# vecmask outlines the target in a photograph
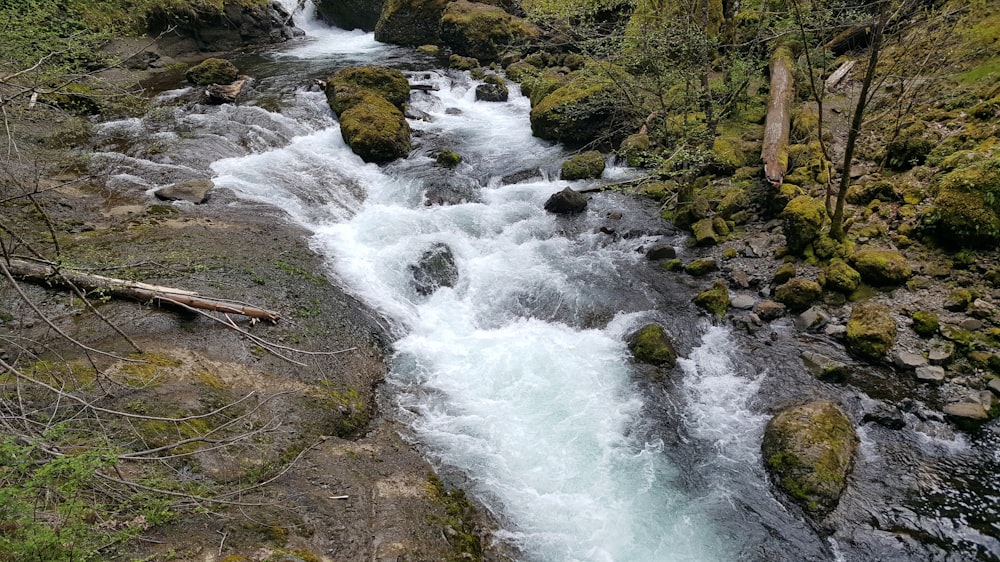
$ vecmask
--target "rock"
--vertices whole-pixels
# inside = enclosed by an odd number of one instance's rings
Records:
[[[839,258],[834,258],[824,270],[825,288],[845,294],[849,294],[855,291],[859,285],[861,280],[861,274],[848,264]]]
[[[768,322],[784,316],[787,308],[784,304],[769,300],[765,300],[754,306],[754,312],[764,321]]]
[[[942,411],[950,417],[962,420],[979,421],[984,421],[990,418],[980,399],[967,399],[962,401],[946,404]]]
[[[173,184],[155,191],[154,194],[158,199],[169,201],[187,201],[197,204],[201,204],[207,201],[209,191],[214,187],[214,183],[210,180],[206,179],[195,179]]]
[[[410,86],[408,81],[401,71],[377,66],[367,66],[365,67],[347,68],[336,73],[327,80],[325,88],[328,103],[333,111],[339,116],[348,109],[364,100],[365,96],[374,95],[382,98],[400,109],[410,96]]]
[[[376,40],[387,43],[412,46],[418,46],[428,44],[436,44],[440,42],[440,21],[449,0],[384,0],[384,4],[374,30]],[[341,0],[329,0],[338,2]]]
[[[801,254],[812,242],[818,238],[826,215],[822,201],[806,195],[802,195],[791,199],[779,216],[786,241],[786,245],[793,254]]]
[[[599,151],[589,151],[573,156],[562,164],[561,173],[561,178],[568,181],[596,178],[598,178],[603,174],[606,165],[604,157]]]
[[[863,281],[875,286],[894,286],[903,284],[911,277],[912,271],[906,259],[898,252],[893,250],[866,249],[854,253],[850,259],[852,265],[860,274]]]
[[[962,164],[939,179],[935,187],[939,190],[933,205],[923,216],[923,224],[943,245],[951,246],[995,248],[1000,241],[1000,201],[993,195],[1000,191],[1000,168],[997,157]]]
[[[912,318],[913,322],[912,326],[914,331],[919,335],[923,337],[930,337],[937,333],[940,323],[938,315],[931,311],[924,310],[920,310],[913,313]]]
[[[385,0],[316,0],[316,6],[317,12],[321,19],[337,27],[349,30],[358,29],[368,32],[374,31],[379,20]]]
[[[739,269],[731,268],[727,271],[728,277],[733,285],[741,289],[748,289],[752,286],[752,280],[746,272]],[[758,281],[756,278],[753,281]]]
[[[820,307],[814,306],[808,309],[797,317],[795,321],[795,327],[800,331],[814,331],[823,328],[830,320],[830,315]]]
[[[945,369],[939,366],[929,365],[920,366],[915,369],[915,375],[918,380],[926,382],[937,383],[944,381],[946,374]]]
[[[531,168],[533,169],[522,170],[506,175],[501,178],[501,185],[508,185],[520,183],[542,177],[541,171],[537,168]]]
[[[967,318],[960,321],[959,326],[963,329],[969,331],[976,331],[981,329],[984,324],[981,320],[973,318]]]
[[[997,310],[996,306],[982,299],[976,298],[971,304],[967,311],[968,314],[978,319],[991,319],[996,317]]]
[[[734,308],[744,310],[748,310],[752,309],[756,301],[753,297],[749,295],[745,295],[741,294],[736,296],[731,299],[730,306]]]
[[[693,302],[698,306],[720,317],[724,316],[729,304],[729,295],[728,290],[725,284],[722,280],[716,280],[710,289],[703,292],[694,297]]]
[[[582,194],[568,187],[549,197],[544,205],[544,209],[549,212],[557,214],[575,214],[583,212],[587,206],[587,198]]]
[[[905,351],[899,351],[893,354],[893,363],[899,368],[912,370],[927,365],[929,361],[922,354]]]
[[[828,401],[820,400],[784,410],[770,420],[765,429],[762,450],[764,462],[776,486],[792,500],[802,506],[808,514],[824,516],[835,508],[847,483],[847,477],[853,465],[859,440],[851,422],[837,405]]]
[[[772,279],[772,283],[775,285],[780,285],[785,283],[794,278],[797,273],[796,267],[793,263],[787,262],[779,266]]]
[[[413,285],[418,294],[426,296],[431,294],[441,287],[453,287],[458,280],[459,274],[453,253],[449,246],[443,243],[436,243],[423,253],[417,263],[409,266],[412,278]]]
[[[394,105],[382,97],[368,93],[361,100],[344,111],[340,116],[341,132],[345,141],[357,155],[367,162],[383,163],[408,155],[410,148],[410,129],[402,112]]]
[[[828,324],[824,330],[824,334],[830,337],[838,339],[842,339],[846,337],[846,333],[847,329],[845,325],[839,324]]]
[[[158,2],[144,14],[145,32],[154,37],[163,33],[161,48],[171,43],[168,49],[174,52],[186,51],[215,52],[233,51],[245,46],[258,46],[265,43],[279,43],[304,34],[301,30],[288,26],[291,17],[278,2],[225,2],[213,1],[194,4],[178,2]]]
[[[800,355],[807,370],[819,379],[834,382],[842,381],[849,373],[849,368],[847,364],[833,359],[820,353],[809,351],[805,351]]]
[[[618,130],[617,123],[623,116],[618,103],[618,87],[611,77],[582,72],[567,83],[556,88],[534,105],[530,113],[531,128],[534,135],[540,138],[562,142],[574,146],[581,146],[594,140],[612,130]]]
[[[966,310],[973,300],[973,296],[970,290],[965,288],[959,288],[950,292],[943,305],[946,310],[957,312],[962,312]]]
[[[695,240],[697,246],[710,246],[718,244],[719,237],[714,228],[712,219],[706,218],[694,223],[691,227]]]
[[[989,381],[987,385],[988,389],[998,396],[1000,396],[1000,378],[994,378]]]
[[[231,84],[238,78],[239,74],[237,67],[229,61],[221,58],[208,58],[197,65],[187,70],[184,77],[190,82],[199,86],[205,86],[213,84]]]
[[[443,150],[435,156],[436,163],[447,168],[453,168],[459,164],[462,160],[460,155],[454,151],[450,150]]]
[[[671,244],[654,244],[646,253],[646,257],[651,261],[666,259],[672,259],[676,258],[676,250]]]
[[[892,430],[899,430],[904,428],[906,424],[905,419],[900,411],[896,408],[879,401],[876,405],[864,413],[862,421],[866,423],[872,422]]]
[[[701,258],[699,259],[693,260],[685,266],[685,272],[693,276],[701,276],[718,270],[717,262],[712,258]]]
[[[648,324],[631,335],[628,340],[629,349],[631,350],[636,361],[654,365],[672,367],[676,365],[677,355],[675,348],[661,325],[657,324]]]
[[[786,283],[779,286],[775,289],[775,300],[784,304],[792,311],[801,311],[807,308],[821,296],[822,290],[817,282],[811,280],[800,278],[793,278]]]
[[[887,305],[870,300],[857,303],[853,306],[850,319],[847,326],[846,345],[849,351],[863,358],[877,361],[883,358],[895,341],[897,333],[895,321],[891,315],[891,311]]]
[[[945,365],[951,362],[955,354],[955,346],[952,342],[937,340],[932,343],[928,351],[928,360],[933,365]]]
[[[970,345],[974,339],[974,334],[956,325],[944,323],[939,327],[939,331],[944,338],[962,345]]]
[[[771,242],[769,238],[765,236],[748,239],[747,244],[747,257],[756,258],[761,258],[769,255],[769,249]]]
[[[488,102],[504,102],[508,101],[509,94],[507,86],[502,83],[485,83],[477,86],[475,92],[476,100]]]
[[[443,12],[440,21],[440,35],[443,42],[457,54],[474,57],[485,63],[496,62],[504,50],[515,44],[537,36],[540,32],[534,25],[522,19],[507,13],[503,9],[493,5],[459,0],[449,3]]]

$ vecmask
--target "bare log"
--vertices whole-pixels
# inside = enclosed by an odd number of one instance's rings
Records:
[[[217,312],[239,314],[252,318],[268,320],[276,323],[281,316],[276,312],[221,299],[201,296],[191,291],[65,270],[59,270],[49,265],[22,260],[10,259],[9,269],[14,278],[51,287],[68,287],[72,285],[88,293],[94,293],[111,297],[133,299],[142,302],[153,302],[179,305]]]
[[[856,65],[856,61],[852,60],[845,62],[825,80],[825,91],[831,93],[836,89]]]
[[[207,87],[205,91],[206,102],[213,105],[218,105],[228,103],[235,103],[250,80],[249,76],[240,76],[237,80],[232,83],[227,85],[217,84],[212,84]]]
[[[790,127],[791,106],[793,98],[794,83],[792,71],[792,53],[788,47],[778,47],[772,56],[770,63],[770,97],[764,132],[761,156],[764,166],[765,176],[772,186],[779,187],[783,183],[788,165],[788,150]]]

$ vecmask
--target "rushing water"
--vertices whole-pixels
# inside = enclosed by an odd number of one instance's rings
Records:
[[[515,547],[523,560],[633,561],[951,559],[940,550],[908,537],[909,530],[938,534],[940,544],[972,544],[952,559],[976,555],[995,559],[1000,550],[990,530],[991,506],[980,504],[972,523],[964,512],[959,486],[984,484],[960,458],[978,455],[962,438],[931,431],[944,425],[915,417],[905,433],[864,429],[858,479],[845,497],[841,529],[828,541],[773,497],[758,452],[770,396],[786,397],[796,385],[818,394],[833,392],[803,374],[792,343],[756,342],[698,320],[690,307],[653,282],[638,248],[673,232],[647,206],[611,192],[593,196],[587,213],[567,220],[543,212],[545,198],[571,183],[554,179],[565,150],[530,135],[528,102],[513,84],[509,103],[477,102],[469,73],[437,69],[408,50],[376,43],[371,34],[329,28],[303,14],[295,19],[307,37],[253,62],[259,99],[279,98],[272,111],[253,103],[236,106],[174,106],[186,90],[161,95],[162,108],[141,119],[109,123],[99,129],[106,151],[97,158],[115,171],[111,185],[150,188],[210,172],[217,186],[278,206],[314,233],[312,247],[328,258],[332,274],[389,320],[398,339],[387,389],[397,416],[410,426],[414,440],[439,468],[462,478],[463,485],[502,523],[498,538]],[[407,159],[382,167],[364,163],[345,145],[322,92],[309,88],[310,81],[345,66],[374,63],[405,67],[412,81],[434,86],[432,91],[413,93],[415,149]],[[686,355],[669,384],[652,384],[629,364],[624,340],[629,332],[652,319],[672,329]],[[424,296],[413,287],[412,267],[426,250],[443,242],[453,252],[459,272],[457,284]],[[885,467],[917,469],[933,473],[937,487],[928,490],[919,477],[886,478]],[[464,159],[453,171],[435,165],[434,152],[454,148]],[[916,490],[926,493],[903,512],[893,510]],[[610,166],[603,181],[627,176],[630,171]],[[619,236],[600,230],[618,219]],[[517,183],[502,178],[524,171]],[[942,475],[942,461],[955,470]],[[918,511],[933,503],[936,513]]]

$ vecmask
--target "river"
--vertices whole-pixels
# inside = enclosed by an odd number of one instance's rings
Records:
[[[570,219],[547,214],[542,205],[553,192],[595,183],[557,180],[565,148],[531,136],[528,101],[512,83],[508,103],[477,102],[469,73],[439,68],[433,59],[406,49],[377,43],[371,34],[333,29],[300,12],[295,19],[307,37],[240,62],[256,79],[249,103],[214,107],[178,102],[189,90],[166,91],[148,117],[103,124],[98,134],[161,143],[156,155],[102,154],[115,167],[114,182],[156,186],[209,173],[217,187],[280,207],[313,233],[312,247],[329,261],[330,275],[386,318],[396,339],[391,373],[383,390],[387,414],[405,422],[411,440],[450,481],[461,484],[501,525],[497,537],[525,561],[931,560],[1000,559],[995,503],[983,500],[997,491],[996,427],[974,438],[952,431],[942,420],[909,414],[907,428],[896,432],[871,423],[861,426],[862,451],[848,492],[827,526],[814,526],[775,498],[762,466],[759,447],[765,423],[776,407],[796,398],[821,396],[840,400],[857,421],[877,402],[861,389],[830,387],[812,379],[797,360],[800,341],[787,322],[758,337],[704,320],[690,304],[691,281],[651,268],[639,249],[667,238],[684,252],[684,236],[659,219],[655,204],[612,191],[591,195],[587,213]],[[414,149],[408,158],[381,167],[364,163],[346,146],[323,93],[309,85],[342,67],[376,63],[405,69],[411,82],[433,87],[412,95]],[[666,325],[684,356],[666,382],[632,366],[625,341],[630,331],[652,320]],[[456,284],[423,296],[413,287],[411,266],[435,243],[449,246],[460,272]],[[464,160],[453,171],[435,164],[434,153],[454,149]],[[613,182],[636,173],[611,162],[600,182]]]

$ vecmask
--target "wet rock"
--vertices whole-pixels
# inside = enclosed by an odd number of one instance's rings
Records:
[[[583,212],[587,206],[587,198],[582,194],[568,187],[554,194],[545,202],[544,209],[549,212],[557,214],[575,214]]]
[[[719,240],[719,236],[715,230],[712,219],[707,218],[695,222],[691,227],[695,240],[697,246],[712,246],[718,244]]]
[[[944,381],[946,374],[945,369],[939,366],[929,365],[920,366],[915,369],[915,375],[918,380],[931,383],[939,383]]]
[[[995,318],[998,310],[996,306],[982,299],[975,299],[971,304],[967,311],[969,315],[979,319],[988,319]]]
[[[651,261],[666,259],[672,259],[676,258],[676,250],[671,244],[654,244],[646,253],[646,257]]]
[[[447,168],[453,168],[459,164],[462,160],[461,156],[456,152],[452,150],[441,150],[435,157],[436,163]]]
[[[386,2],[380,12],[380,16],[374,28],[375,39],[381,42],[403,45],[418,46],[428,44],[436,44],[440,42],[440,21],[445,8],[448,4],[447,0],[392,0]]]
[[[849,351],[861,357],[871,360],[879,360],[883,358],[895,341],[897,333],[896,324],[887,305],[872,301],[864,301],[855,304],[852,309],[851,316],[847,326],[846,345]]]
[[[195,179],[173,184],[155,191],[154,195],[159,199],[167,201],[186,201],[198,204],[205,203],[208,199],[209,191],[214,187],[214,183],[210,180],[206,179]]]
[[[250,81],[250,77],[243,75],[230,84],[211,84],[207,86],[204,92],[204,98],[206,104],[213,105],[219,105],[229,103],[236,103]]]
[[[712,258],[701,258],[699,259],[693,260],[685,266],[685,272],[693,276],[701,276],[718,270],[717,262]]]
[[[814,331],[823,328],[830,320],[830,315],[820,307],[814,306],[801,313],[795,320],[795,327],[800,331]]]
[[[875,423],[891,430],[899,430],[904,428],[906,424],[905,419],[900,411],[896,408],[882,402],[878,402],[871,408],[865,412],[862,419],[863,423]]]
[[[502,83],[488,83],[478,85],[475,90],[475,96],[477,101],[496,102],[504,102],[508,101],[509,93],[507,86]]]
[[[893,354],[893,362],[897,367],[905,369],[914,369],[928,365],[928,360],[922,354],[905,351],[899,351]]]
[[[325,89],[327,100],[332,110],[340,117],[346,110],[363,101],[367,95],[375,95],[387,101],[398,108],[402,108],[404,103],[410,98],[410,85],[405,75],[399,70],[375,66],[360,67],[343,69],[327,79]]]
[[[785,305],[771,300],[765,300],[754,306],[754,312],[764,321],[768,322],[784,316],[787,309]]]
[[[849,373],[849,368],[847,364],[833,359],[825,355],[816,352],[806,351],[801,354],[801,358],[807,370],[819,379],[827,381],[842,381]]]
[[[988,389],[998,396],[1000,396],[1000,378],[994,378],[989,381],[987,385]]]
[[[361,100],[344,111],[340,116],[341,132],[345,142],[364,162],[385,163],[405,156],[409,153],[411,146],[410,136],[411,132],[402,111],[384,98],[368,92]]]
[[[208,58],[197,65],[189,69],[185,74],[185,78],[193,84],[200,86],[205,86],[213,84],[231,84],[236,80],[239,74],[237,67],[229,61],[221,58]]]
[[[729,295],[728,290],[725,284],[722,280],[716,280],[713,284],[711,288],[701,293],[694,297],[693,302],[699,307],[720,317],[724,316],[729,305]]]
[[[599,151],[589,151],[574,156],[563,163],[561,169],[561,179],[572,181],[586,179],[598,178],[603,174],[606,165],[604,157]]]
[[[747,289],[751,287],[751,280],[749,276],[745,271],[738,269],[730,269],[728,272],[728,277],[735,286],[741,289]]]
[[[635,332],[628,339],[628,345],[636,361],[654,365],[671,367],[676,366],[677,354],[672,342],[668,337],[663,327],[658,324],[648,324]]]
[[[815,301],[819,298],[822,293],[822,289],[817,282],[811,280],[800,278],[794,278],[775,288],[775,300],[784,304],[792,311],[802,311],[806,309]]]
[[[770,246],[770,238],[761,236],[753,238],[747,241],[747,249],[746,253],[747,257],[756,258],[761,258],[770,254],[769,250]]]
[[[417,263],[409,266],[412,278],[413,285],[418,294],[426,296],[431,294],[441,287],[453,287],[459,278],[459,273],[453,253],[450,247],[443,243],[436,243],[423,253]]]
[[[852,468],[859,441],[853,425],[838,405],[823,399],[784,410],[769,421],[765,429],[762,450],[764,462],[776,486],[790,499],[803,507],[808,514],[824,516],[835,508],[847,483],[847,476]]]
[[[736,296],[732,298],[730,303],[731,307],[738,309],[744,310],[748,310],[752,309],[756,301],[753,297],[749,295],[745,295],[741,294]]]

